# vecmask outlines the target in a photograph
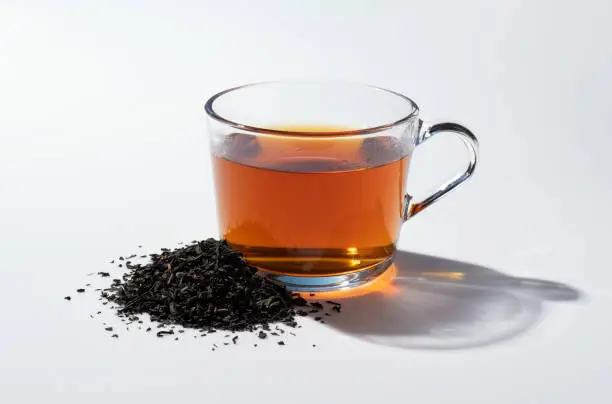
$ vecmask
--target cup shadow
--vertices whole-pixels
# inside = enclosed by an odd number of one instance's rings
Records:
[[[397,273],[391,284],[381,290],[359,296],[341,299],[342,315],[326,317],[327,324],[343,332],[375,343],[409,349],[463,349],[485,346],[511,339],[528,331],[543,318],[543,303],[549,301],[576,301],[581,299],[581,292],[571,286],[544,280],[513,277],[483,266],[398,250],[395,261]]]

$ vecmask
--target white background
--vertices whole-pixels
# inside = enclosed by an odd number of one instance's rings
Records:
[[[608,1],[479,0],[377,1],[52,1],[0,1],[0,403],[152,403],[185,402],[220,403],[373,403],[609,403],[612,357],[610,238],[612,86],[612,3]],[[419,102],[425,120],[456,119],[470,127],[480,139],[482,160],[471,182],[406,224],[399,248],[429,256],[406,255],[397,284],[406,276],[398,296],[347,302],[345,319],[333,326],[305,320],[299,334],[282,348],[270,341],[255,349],[246,335],[238,345],[211,352],[211,340],[162,340],[138,331],[123,332],[115,341],[103,329],[102,322],[118,324],[108,309],[90,319],[101,307],[93,291],[77,296],[75,289],[95,280],[85,274],[112,268],[107,261],[142,244],[147,251],[217,234],[202,104],[208,96],[223,89],[248,82],[284,78],[327,78],[366,82],[400,91]],[[455,142],[443,138],[416,150],[409,186],[421,196],[461,166],[464,156]],[[457,287],[411,283],[409,275],[433,269],[443,272],[465,272],[471,286]],[[513,282],[511,276],[537,279],[531,286]],[[394,332],[383,332],[392,319]]]

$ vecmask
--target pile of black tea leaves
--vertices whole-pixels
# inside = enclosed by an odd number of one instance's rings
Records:
[[[159,323],[155,334],[159,337],[172,336],[178,339],[174,331],[175,327],[196,329],[202,336],[219,331],[233,332],[250,331],[261,339],[286,333],[278,324],[293,328],[299,327],[296,318],[300,316],[314,315],[317,322],[325,323],[321,314],[330,315],[319,302],[311,302],[258,274],[256,268],[250,265],[242,254],[231,247],[226,241],[209,238],[202,241],[196,241],[173,250],[162,248],[160,253],[139,256],[149,260],[145,263],[135,263],[131,261],[137,254],[118,258],[118,266],[127,270],[120,279],[112,279],[110,286],[104,289],[99,289],[104,305],[110,302],[122,319],[144,324],[139,315],[147,314],[152,321]],[[332,311],[340,312],[340,303],[325,302]],[[109,272],[97,272],[102,278],[110,278]],[[233,344],[237,344],[238,336],[231,338]],[[147,332],[153,330],[148,326]]]
[[[237,331],[252,331],[259,325],[279,322],[295,327],[295,307],[307,304],[298,294],[292,294],[285,288],[257,275],[257,269],[249,265],[241,254],[235,250],[224,240],[219,241],[211,238],[175,250],[163,249],[161,254],[151,254],[149,263],[143,265],[126,262],[127,271],[122,280],[114,279],[110,287],[102,292],[102,296],[118,305],[120,315],[148,313],[153,321],[166,322],[191,328]]]

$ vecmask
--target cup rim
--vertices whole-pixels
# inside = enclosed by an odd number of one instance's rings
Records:
[[[354,136],[365,135],[384,131],[404,123],[419,114],[419,106],[410,98],[398,92],[381,87],[357,82],[343,81],[281,80],[254,82],[230,88],[217,93],[210,97],[206,102],[204,108],[209,117],[217,121],[237,129],[262,134],[281,136],[303,136],[307,134],[311,136]],[[411,112],[405,116],[399,119],[389,123],[361,129],[313,132],[293,130],[283,130],[250,125],[239,123],[224,117],[217,113],[214,108],[215,101],[226,94],[245,88],[277,83],[295,83],[326,84],[347,84],[360,86],[382,91],[399,97],[408,102],[411,107]]]

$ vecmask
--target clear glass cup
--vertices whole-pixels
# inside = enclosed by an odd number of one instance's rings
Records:
[[[266,275],[294,290],[318,291],[352,287],[374,279],[389,267],[393,260],[401,224],[471,177],[477,161],[477,140],[469,130],[455,122],[423,126],[416,103],[404,95],[369,85],[346,83],[280,81],[251,84],[226,90],[211,97],[206,103],[216,191],[216,199],[221,236],[243,254]],[[458,135],[470,152],[467,168],[422,201],[415,202],[407,192],[406,180],[413,149],[437,133]]]

